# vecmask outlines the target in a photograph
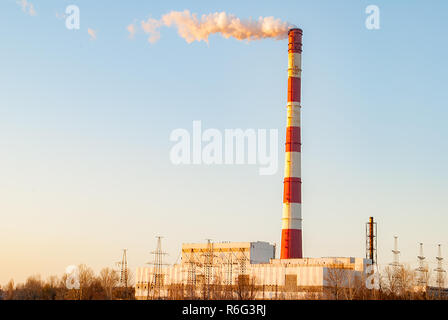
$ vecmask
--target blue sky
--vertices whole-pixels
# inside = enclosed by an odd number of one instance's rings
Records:
[[[286,117],[287,41],[268,40],[248,42],[212,35],[208,42],[185,43],[174,28],[162,28],[159,42],[151,45],[141,30],[130,40],[126,27],[131,23],[158,17],[168,12],[187,9],[200,15],[224,10],[241,18],[273,16],[303,28],[302,144],[304,252],[306,256],[365,256],[364,223],[373,215],[378,221],[380,263],[390,263],[394,235],[398,235],[403,261],[415,264],[419,241],[423,242],[429,261],[434,262],[437,243],[442,243],[448,252],[446,201],[448,174],[445,166],[448,161],[447,85],[446,1],[400,1],[278,1],[274,2],[246,1],[196,2],[166,1],[32,1],[36,16],[26,14],[14,0],[0,2],[0,217],[0,255],[2,259],[1,284],[12,278],[21,282],[30,274],[62,274],[69,264],[87,263],[98,270],[119,260],[122,248],[128,248],[131,268],[150,262],[157,235],[163,235],[169,263],[176,262],[182,242],[205,241],[206,237],[218,241],[257,241],[280,242],[284,142]],[[279,128],[279,172],[274,176],[259,176],[256,166],[174,166],[169,162],[170,132],[178,127],[191,130],[192,120],[201,120],[204,128]],[[80,7],[81,29],[76,31],[65,29],[65,20],[57,18],[70,3]],[[367,30],[365,9],[370,3],[380,7],[380,30]],[[98,37],[91,41],[87,29],[94,29]]]

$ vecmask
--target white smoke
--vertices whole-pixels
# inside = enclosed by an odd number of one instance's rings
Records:
[[[131,24],[126,27],[128,28],[126,28],[129,33],[129,37],[132,39],[133,39],[135,35],[137,30],[136,31],[136,26],[133,24]]]
[[[294,26],[273,17],[260,17],[256,20],[250,19],[240,19],[234,15],[223,12],[219,12],[202,15],[199,19],[196,14],[192,14],[187,10],[184,11],[173,11],[164,15],[158,20],[150,18],[146,21],[141,21],[141,26],[144,32],[149,34],[148,42],[155,43],[160,37],[160,28],[164,26],[169,27],[174,26],[177,28],[179,35],[189,43],[196,41],[203,41],[208,42],[208,37],[213,34],[220,34],[225,38],[233,37],[239,40],[259,40],[269,38],[279,40],[287,38],[288,30]]]
[[[18,3],[22,8],[22,10],[26,13],[27,13],[32,16],[36,16],[36,12],[34,8],[34,5],[26,0],[19,0],[21,1],[17,1],[17,5]]]
[[[160,34],[159,29],[162,24],[159,20],[154,20],[156,19],[149,18],[147,22],[142,21],[141,25],[144,32],[151,35],[147,38],[150,43],[154,43],[158,41],[160,37]]]

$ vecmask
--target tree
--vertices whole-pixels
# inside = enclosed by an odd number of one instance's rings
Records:
[[[99,277],[101,285],[103,288],[106,294],[107,299],[113,299],[113,291],[114,289],[117,285],[119,281],[119,276],[117,271],[110,268],[104,268],[100,271],[100,275]]]
[[[324,287],[328,288],[328,292],[327,296],[330,299],[338,300],[346,298],[344,295],[344,290],[348,287],[352,277],[351,270],[346,268],[343,263],[336,262],[323,269],[324,275]]]
[[[59,281],[58,277],[53,275],[49,277],[43,286],[42,293],[42,299],[47,300],[56,300],[58,295],[59,289]]]
[[[25,284],[19,285],[16,288],[14,296],[15,296],[15,299],[24,300],[41,300],[43,297],[42,291],[43,287],[43,283],[41,279],[40,275],[35,275],[27,278]]]
[[[239,275],[237,279],[236,290],[236,292],[238,299],[243,300],[251,300],[255,299],[256,294],[257,290],[255,279],[255,277],[250,277],[247,275]]]
[[[94,278],[85,292],[85,300],[104,300],[108,299],[107,294],[101,283],[101,280],[98,278]]]
[[[15,288],[14,281],[12,278],[7,284],[5,288],[5,292],[4,299],[7,300],[13,300],[14,298],[15,292]]]
[[[84,300],[88,298],[88,292],[87,292],[89,288],[95,280],[95,276],[94,272],[91,268],[84,264],[82,264],[78,266],[79,278],[79,284],[80,286],[78,294],[79,294],[79,300]]]
[[[415,275],[413,270],[408,266],[399,265],[401,266],[390,266],[386,267],[384,272],[385,276],[384,283],[385,293],[389,295],[392,299],[413,299],[415,286]]]

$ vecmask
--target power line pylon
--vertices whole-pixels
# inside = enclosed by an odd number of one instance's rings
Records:
[[[234,261],[232,253],[227,255],[224,255],[223,262],[224,271],[225,273],[224,284],[227,285],[231,286],[233,283],[233,270],[235,265],[238,265],[238,262]]]
[[[213,247],[213,243],[211,239],[207,239],[207,248],[205,252],[205,254],[203,254],[204,258],[204,262],[203,267],[205,290],[204,294],[207,299],[210,299],[210,286],[213,280],[214,266],[214,260],[215,256]]]
[[[394,249],[392,250],[393,256],[393,262],[389,264],[392,266],[392,279],[393,285],[399,293],[402,292],[403,284],[402,277],[402,273],[403,267],[400,263],[399,258],[400,252],[398,249],[398,237],[394,235]]]
[[[128,287],[128,278],[129,274],[127,260],[127,249],[123,249],[123,253],[122,260],[119,264],[121,268],[120,275],[120,280],[119,285],[122,287],[127,289]]]
[[[399,260],[400,251],[398,249],[398,237],[396,236],[394,236],[394,249],[392,250],[393,256],[393,261],[391,264],[392,266],[397,267],[401,267]]]
[[[234,263],[238,265],[238,277],[246,275],[246,270],[247,264],[250,260],[248,256],[246,254],[243,248],[240,249],[236,251],[232,250],[231,249],[231,253],[233,257],[234,257],[236,262]]]
[[[197,277],[197,268],[200,264],[200,260],[196,255],[193,248],[191,248],[188,259],[187,263],[188,267],[187,272],[187,286],[190,298],[192,300],[195,295],[196,291]]]
[[[194,251],[192,248],[190,251],[189,258],[187,264],[188,264],[188,268],[187,273],[188,271],[187,280],[187,284],[193,286],[193,288],[196,284],[196,269],[198,262],[197,260],[196,262]]]
[[[163,263],[163,256],[168,253],[162,251],[162,236],[157,236],[157,246],[156,250],[150,253],[153,254],[154,258],[153,262],[147,263],[154,266],[153,271],[153,277],[151,283],[149,283],[151,277],[148,277],[147,295],[147,299],[149,299],[151,289],[153,289],[153,299],[160,299],[162,290],[164,283],[163,266],[168,264]]]
[[[423,243],[420,243],[419,255],[417,257],[419,262],[419,266],[416,270],[417,274],[417,285],[420,287],[426,287],[427,283],[427,279],[428,269],[426,265],[425,260],[426,259],[423,252]]]
[[[436,271],[436,283],[438,288],[440,289],[444,287],[445,281],[445,276],[446,272],[443,268],[443,260],[441,248],[441,244],[438,244],[438,256],[436,257],[437,261],[437,268],[433,270]]]

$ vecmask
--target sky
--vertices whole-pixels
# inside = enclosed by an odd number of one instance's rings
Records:
[[[400,261],[415,266],[420,242],[424,243],[425,255],[434,269],[437,243],[448,253],[447,213],[448,163],[447,89],[448,47],[446,39],[448,3],[444,1],[354,1],[182,1],[66,1],[0,1],[0,284],[24,281],[29,275],[62,275],[67,266],[85,263],[98,272],[102,267],[115,267],[126,247],[131,270],[152,261],[158,235],[162,236],[167,263],[178,262],[182,242],[227,241],[266,241],[280,245],[287,85],[287,40],[241,41],[212,34],[207,41],[187,43],[173,27],[160,28],[160,39],[152,44],[140,27],[132,38],[126,27],[174,11],[189,10],[200,15],[224,11],[242,18],[274,17],[303,28],[302,121],[303,250],[306,257],[339,256],[365,257],[365,224],[371,215],[378,221],[378,255],[380,267],[392,261],[393,236],[399,236]],[[179,127],[191,131],[193,120],[201,120],[203,128],[279,129],[279,169],[276,174],[260,176],[255,165],[173,165],[170,160],[170,133]],[[80,30],[68,30],[63,15],[67,6],[73,4],[80,8]],[[373,4],[380,8],[380,30],[366,29],[366,6]]]

